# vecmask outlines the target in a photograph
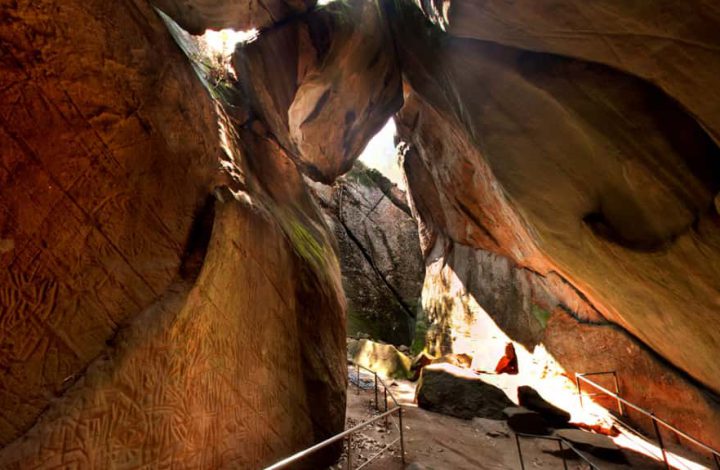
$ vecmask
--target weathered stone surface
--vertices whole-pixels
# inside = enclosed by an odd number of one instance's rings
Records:
[[[471,419],[475,417],[481,417],[495,419],[503,419],[503,409],[513,405],[503,391],[493,385],[486,383],[478,376],[466,369],[449,364],[432,364],[423,368],[421,377],[416,392],[418,406],[428,410],[464,419]]]
[[[168,462],[183,468],[234,466],[246,468],[268,464],[305,446],[322,435],[316,427],[319,423],[330,425],[335,416],[312,415],[309,410],[319,391],[304,384],[302,328],[288,319],[300,314],[301,305],[283,292],[293,293],[295,277],[273,267],[293,266],[293,255],[279,229],[233,201],[218,205],[208,252],[201,275],[193,285],[181,281],[169,288],[159,300],[133,319],[115,340],[116,345],[92,361],[82,377],[47,411],[26,435],[0,452],[0,468],[17,468],[59,465],[104,469],[119,464],[132,467]],[[263,432],[271,427],[283,438]],[[258,271],[269,281],[257,282]],[[253,225],[252,233],[244,228]],[[258,251],[261,238],[264,248]],[[331,434],[337,429],[324,429]]]
[[[0,94],[0,221],[2,294],[0,300],[0,468],[76,467],[89,468],[172,466],[180,468],[261,467],[343,429],[345,386],[344,304],[337,261],[327,229],[295,165],[271,137],[245,129],[235,130],[207,93],[154,10],[142,1],[5,2],[0,8]]]
[[[541,414],[523,407],[518,407],[514,406],[503,409],[503,413],[507,420],[507,424],[513,431],[524,434],[547,435],[552,433],[548,424]]]
[[[233,61],[243,84],[247,87],[255,109],[284,148],[290,151],[305,173],[317,182],[332,183],[336,177],[348,171],[369,140],[402,105],[401,79],[394,48],[386,46],[392,42],[383,11],[376,1],[353,0],[349,2],[335,2],[267,31],[255,41],[237,50]]]
[[[396,37],[415,39],[397,42],[407,86],[397,129],[406,142],[405,165],[414,208],[419,215],[427,264],[446,270],[447,276],[426,277],[423,299],[431,324],[428,338],[443,352],[465,352],[483,358],[469,345],[486,336],[471,324],[488,314],[508,336],[529,348],[543,344],[543,326],[557,307],[584,321],[614,323],[711,390],[720,391],[717,357],[720,346],[716,313],[720,274],[720,220],[712,206],[720,184],[718,149],[710,134],[709,120],[696,120],[700,111],[668,86],[656,87],[630,68],[612,68],[593,62],[500,46],[486,41],[446,37],[397,22]],[[461,255],[453,254],[459,244],[505,256],[511,272],[532,282],[507,280],[513,287],[485,278],[485,288],[475,278],[488,274],[484,266],[466,269]],[[455,311],[458,301],[442,293],[450,291],[476,298],[479,309],[463,319],[465,308]],[[631,370],[640,363],[624,352],[616,368]],[[700,392],[693,380],[673,383],[677,390]],[[704,401],[692,414],[699,419],[706,412]],[[706,107],[715,100],[695,89]],[[459,320],[450,328],[443,310]],[[673,415],[682,407],[669,404],[666,415]],[[584,371],[598,370],[591,360],[583,364]],[[568,297],[578,300],[581,310],[565,302]],[[616,329],[605,338],[610,348],[610,336],[624,335]],[[653,367],[664,368],[668,365],[659,359]],[[695,424],[694,432],[708,434]],[[454,349],[464,342],[470,349]],[[475,2],[478,7],[496,2]],[[583,342],[566,338],[565,343]]]
[[[556,271],[585,294],[602,315],[624,327],[655,350],[709,386],[719,389],[713,351],[720,346],[706,326],[717,323],[716,307],[718,264],[702,262],[718,255],[718,216],[708,211],[720,184],[718,149],[700,125],[669,97],[645,81],[599,65],[501,47],[473,40],[440,39],[432,52],[407,46],[403,60],[412,90],[401,115],[406,135],[439,184],[447,228],[454,240],[507,254],[521,264],[542,273]],[[459,100],[446,93],[448,79]],[[674,273],[672,282],[666,282],[666,273]],[[456,225],[451,217],[462,219]]]
[[[353,340],[348,343],[348,358],[360,365],[368,368],[378,373],[387,377],[405,378],[409,376],[411,364],[411,359],[407,356],[399,351],[392,345],[379,343],[365,339]]]
[[[685,374],[671,367],[654,353],[616,326],[610,325],[592,325],[578,322],[563,310],[555,310],[547,323],[543,343],[563,365],[568,374],[590,371],[587,357],[592,357],[593,371],[617,370],[621,396],[652,411],[674,425],[716,448],[720,445],[720,408],[717,396],[689,380]],[[652,433],[652,428],[647,418],[633,412],[626,407],[625,411],[635,423]],[[590,377],[601,385],[614,391],[614,384],[611,377]],[[617,402],[611,398],[597,397],[597,401],[608,409],[617,410]],[[582,341],[571,342],[567,338],[582,338]],[[587,392],[594,392],[588,387]]]
[[[395,344],[409,345],[412,341],[415,327],[415,314],[421,291],[424,274],[424,262],[420,250],[416,223],[405,201],[405,194],[379,173],[357,162],[352,171],[339,179],[332,187],[316,184],[313,188],[338,240],[344,289],[348,300],[348,334],[353,335],[359,331],[367,332],[374,338]]]
[[[720,11],[712,0],[623,2],[611,0],[588,2],[573,0],[558,0],[540,3],[530,0],[508,2],[500,0],[452,0],[440,6],[438,2],[423,0],[424,11],[454,36],[477,39],[539,52],[547,52],[604,64],[642,78],[657,85],[680,102],[710,130],[716,140],[720,137],[720,112],[716,104],[720,99],[716,78],[720,73],[720,38],[716,32],[720,21]]]
[[[239,30],[260,29],[285,20],[289,16],[303,12],[309,7],[314,5],[315,0],[168,0],[150,0],[154,5],[171,17],[183,28],[193,34],[201,34],[208,29],[229,29]]]
[[[649,409],[707,443],[718,445],[720,413],[716,396],[682,374],[620,328],[603,320],[576,291],[557,289],[565,283],[554,281],[554,275],[541,276],[528,270],[516,267],[508,258],[453,243],[451,251],[428,266],[423,292],[422,306],[431,325],[426,340],[431,354],[466,353],[473,356],[472,369],[490,371],[504,353],[507,342],[512,340],[517,355],[519,370],[517,377],[521,384],[531,384],[546,397],[552,397],[536,386],[551,381],[555,375],[564,381],[568,378],[566,395],[558,394],[553,404],[557,406],[574,404],[574,373],[617,370],[622,397]],[[638,425],[652,433],[652,428],[646,419],[631,414]],[[618,409],[613,399],[596,397],[597,401],[610,409]],[[598,377],[598,382],[614,391],[613,379]]]
[[[194,218],[200,216],[209,192],[219,149],[212,105],[154,11],[140,2],[4,2],[1,9],[8,21],[1,21],[0,96],[0,238],[13,242],[0,256],[0,369],[4,370],[0,395],[0,446],[23,434],[55,396],[62,394],[106,347],[120,325],[149,306],[171,285],[183,262]],[[180,112],[188,95],[196,97],[192,116]]]

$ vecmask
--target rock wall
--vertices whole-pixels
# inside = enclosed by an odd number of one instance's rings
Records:
[[[550,33],[538,32],[525,15],[513,17],[500,2],[460,2],[423,5],[426,14],[446,27],[448,35],[424,25],[411,6],[395,3],[393,29],[404,77],[404,106],[397,121],[401,139],[405,141],[405,168],[427,262],[447,266],[449,253],[459,244],[501,256],[515,269],[554,280],[542,288],[542,297],[561,299],[547,308],[551,325],[558,305],[582,322],[583,328],[560,322],[569,333],[553,333],[554,346],[564,342],[587,354],[555,358],[566,370],[586,372],[609,368],[624,371],[639,403],[717,445],[720,433],[708,416],[717,416],[718,356],[717,316],[720,218],[712,203],[720,186],[719,159],[710,119],[697,119],[701,112],[667,81],[648,82],[649,76],[634,66],[642,60],[607,62],[616,69],[601,64],[579,44],[574,54],[544,45],[561,42]],[[527,303],[507,294],[520,288],[512,276],[496,284],[479,262],[457,281],[471,292],[476,278],[489,282],[477,301],[505,334],[520,344],[540,333]],[[422,304],[432,303],[436,335],[430,337],[431,345],[453,347],[452,338],[465,336],[467,328],[484,338],[472,315],[454,314],[447,285],[427,271]],[[643,51],[667,65],[679,63],[676,55],[661,59],[653,49],[656,39],[640,32],[624,43],[624,47],[645,41]],[[701,45],[668,38],[668,48],[688,48],[697,68],[706,51]],[[668,30],[684,31],[687,24],[713,23],[713,12],[702,19],[676,25],[672,16],[661,16]],[[582,15],[583,7],[573,2],[555,2],[559,12]],[[582,348],[584,334],[605,345],[602,354]],[[645,351],[641,359],[632,357],[633,348],[620,350],[629,340]],[[655,375],[674,377],[654,386],[646,378]],[[526,3],[518,7],[536,13],[546,7]],[[612,328],[585,327],[585,321],[613,324]],[[645,13],[663,9],[648,1]],[[583,302],[566,303],[567,291]],[[623,23],[620,27],[642,31],[637,24]],[[603,32],[577,36],[605,39]],[[533,36],[533,48],[518,37]],[[555,27],[568,26],[557,14]],[[678,396],[705,398],[677,401]],[[713,98],[697,91],[708,104]],[[565,39],[566,51],[575,43]],[[477,26],[490,22],[494,28]]]
[[[369,333],[373,338],[396,344],[410,345],[414,337],[416,311],[421,292],[425,267],[419,244],[417,225],[406,202],[406,194],[377,171],[366,167],[357,161],[352,170],[336,181],[332,187],[318,184],[313,186],[339,244],[340,261],[344,289],[348,303],[348,334],[353,335],[359,332]]]
[[[423,290],[422,308],[430,326],[426,338],[427,349],[433,354],[464,353],[473,357],[472,369],[492,372],[505,351],[506,343],[513,343],[518,358],[519,374],[506,380],[515,386],[531,384],[557,405],[572,412],[575,420],[587,419],[580,406],[576,393],[574,373],[617,370],[621,395],[627,399],[657,412],[659,416],[714,447],[719,444],[720,403],[716,395],[699,386],[621,328],[603,318],[578,291],[557,275],[543,275],[520,267],[509,258],[453,242],[442,241],[442,255],[430,259]],[[641,427],[652,433],[653,429],[647,419],[627,408],[623,411]],[[612,376],[590,377],[610,390],[616,389]],[[609,409],[618,410],[615,400],[595,397],[597,402]],[[583,386],[587,393],[593,392],[588,385]]]
[[[236,51],[232,61],[241,78],[241,84],[251,98],[253,107],[283,148],[287,150],[304,173],[314,180],[328,184],[348,171],[367,143],[402,105],[401,77],[394,48],[387,47],[392,41],[384,12],[376,1],[335,2],[266,30],[258,40]]]
[[[238,101],[221,104],[206,90],[156,12],[143,1],[12,1],[1,5],[0,104],[0,221],[2,294],[0,298],[0,466],[4,468],[72,467],[93,468],[163,466],[200,468],[264,466],[343,429],[345,403],[345,305],[334,244],[293,160],[258,118],[250,119],[250,98],[239,91],[228,94]],[[332,461],[339,449],[332,449],[311,465]]]
[[[510,339],[531,355],[519,363],[546,361],[568,372],[614,368],[634,384],[623,392],[716,446],[719,382],[720,214],[717,9],[709,2],[555,2],[455,0],[451,2],[353,1],[314,7],[312,2],[162,1],[153,2],[193,33],[212,28],[260,29],[259,38],[234,51],[235,74],[205,89],[156,13],[145,0],[0,0],[0,370],[0,467],[7,468],[66,466],[261,466],[342,429],[346,378],[344,301],[333,240],[300,172],[327,184],[349,170],[369,138],[397,111],[407,179],[428,271],[422,299],[432,324],[429,346],[440,351],[479,348]]]

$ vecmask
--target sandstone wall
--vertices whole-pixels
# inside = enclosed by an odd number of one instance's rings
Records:
[[[570,290],[582,299],[580,309],[561,300],[565,310],[584,321],[612,322],[613,328],[567,328],[568,334],[556,332],[538,342],[569,345],[555,359],[569,371],[626,370],[626,380],[644,394],[636,399],[661,416],[673,417],[689,431],[717,444],[719,434],[710,417],[717,413],[719,335],[717,315],[720,219],[713,203],[720,185],[718,150],[713,138],[711,113],[700,119],[701,109],[669,81],[655,80],[634,66],[646,58],[639,53],[636,61],[606,61],[617,69],[601,65],[582,40],[577,43],[567,38],[605,39],[603,32],[553,35],[526,19],[544,8],[526,3],[520,6],[524,15],[513,16],[505,4],[473,1],[423,5],[426,14],[447,28],[447,35],[423,25],[415,9],[396,3],[394,29],[404,76],[405,103],[397,121],[401,139],[405,141],[405,168],[427,263],[444,267],[457,244],[504,257],[512,268],[554,281],[541,289],[559,300]],[[484,279],[488,282],[478,302],[506,335],[520,344],[541,333],[528,305],[507,294],[519,288],[512,275],[497,283],[479,261],[459,282],[468,293]],[[436,276],[427,274],[422,303],[433,302],[437,336],[430,337],[431,345],[453,347],[452,336],[462,336],[475,319],[453,314],[447,284],[428,289]],[[680,63],[678,47],[693,57],[693,67],[702,68],[700,57],[715,52],[698,44],[668,38],[668,58],[656,52],[656,37],[644,34],[640,20],[618,24],[630,35],[622,47],[642,43],[642,51],[668,66]],[[662,28],[687,33],[686,26],[713,23],[713,12],[675,24],[676,16],[660,14],[664,7],[653,2],[640,2]],[[594,18],[575,2],[553,2],[560,12],[591,22]],[[694,88],[705,104],[713,102],[712,91]],[[621,349],[629,341],[648,349],[634,357],[634,348]],[[567,16],[546,14],[547,21],[563,22]],[[649,377],[673,376],[653,386]],[[605,344],[601,354],[585,344]],[[575,343],[577,355],[565,358]],[[556,304],[546,310],[555,318]],[[653,77],[663,74],[656,65]],[[563,42],[565,48],[546,46]],[[592,10],[607,13],[611,8]]]
[[[202,84],[156,12],[143,1],[46,1],[3,2],[1,13],[0,99],[0,219],[2,295],[0,301],[0,468],[74,467],[93,468],[162,466],[201,468],[264,466],[343,429],[346,385],[344,303],[336,254],[321,215],[292,160],[258,120],[246,129],[238,120],[248,106],[239,93],[229,116]],[[333,459],[335,448],[320,459]]]

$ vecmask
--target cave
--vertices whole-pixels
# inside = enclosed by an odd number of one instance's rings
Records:
[[[399,370],[397,384],[412,383],[411,359],[461,369],[468,374],[496,374],[517,390],[530,384],[558,408],[583,398],[576,374],[611,371],[616,381],[596,380],[711,448],[720,450],[720,9],[709,1],[450,0],[445,2],[396,0],[61,0],[0,0],[0,464],[0,468],[263,468],[344,431],[352,404],[347,364],[367,346],[391,355]],[[302,463],[307,468],[328,468],[340,460],[344,444],[339,440]],[[668,432],[664,441],[683,449],[698,466],[711,454]],[[653,423],[631,409],[624,418],[652,437]],[[496,462],[498,469],[517,465],[514,453]],[[616,403],[597,399],[598,408],[611,409]]]

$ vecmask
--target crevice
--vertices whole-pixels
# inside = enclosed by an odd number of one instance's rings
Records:
[[[317,118],[330,97],[331,91],[329,87],[321,96],[317,101],[314,108],[311,112],[303,121],[300,126],[304,126],[305,124],[314,120]]]
[[[599,322],[583,318],[576,312],[572,309],[563,303],[560,303],[556,306],[561,309],[579,323],[584,325],[601,326],[611,326],[616,324],[607,321]],[[597,311],[592,305],[588,303],[588,304],[593,310]]]
[[[496,248],[501,246],[498,241],[492,234],[470,210],[467,206],[466,206],[460,201],[456,199],[458,206],[462,213],[470,219],[476,227],[480,229],[487,238],[493,243]]]
[[[193,219],[185,244],[179,269],[179,274],[181,279],[189,281],[196,279],[200,272],[204,263],[210,241],[211,236],[214,223],[215,211],[215,197],[212,195],[208,195],[202,205],[196,209]]]

